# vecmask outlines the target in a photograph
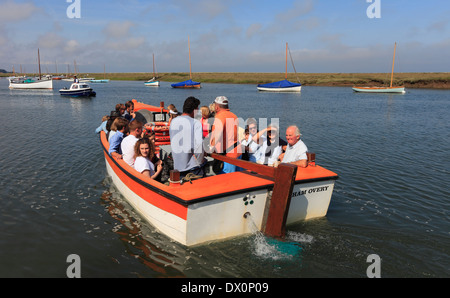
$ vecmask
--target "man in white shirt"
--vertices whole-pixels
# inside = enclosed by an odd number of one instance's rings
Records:
[[[127,136],[122,140],[121,147],[122,154],[123,160],[131,166],[133,166],[135,158],[134,157],[135,153],[134,148],[136,143],[142,136],[142,130],[143,126],[142,122],[135,120],[134,120],[130,122],[129,127],[129,135]]]
[[[308,166],[307,158],[307,154],[306,154],[308,150],[306,145],[300,139],[301,135],[300,131],[298,127],[293,125],[286,128],[286,139],[288,143],[282,162],[283,163],[291,163],[303,168]]]

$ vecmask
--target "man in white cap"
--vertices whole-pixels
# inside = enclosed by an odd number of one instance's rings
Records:
[[[228,98],[224,96],[218,96],[215,100],[215,119],[212,127],[211,136],[211,141],[210,143],[216,153],[223,154],[228,157],[237,158],[241,155],[242,152],[238,151],[239,146],[238,137],[238,123],[237,116],[229,110],[229,105]],[[230,173],[236,171],[236,166],[225,162],[221,173]]]

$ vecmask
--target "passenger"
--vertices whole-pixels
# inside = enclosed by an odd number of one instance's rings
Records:
[[[239,158],[242,150],[238,149],[239,145],[238,136],[238,129],[237,116],[230,111],[228,98],[224,96],[218,96],[215,100],[215,118],[211,133],[211,139],[210,144],[216,153],[225,155],[232,158]],[[223,169],[217,174],[236,172],[236,166],[228,163],[223,163]]]
[[[110,131],[111,130],[111,126],[114,121],[117,117],[120,117],[120,114],[119,113],[115,111],[111,111],[108,122],[107,121],[106,127],[107,131]]]
[[[179,116],[179,114],[178,110],[174,107],[173,109],[169,110],[169,119],[168,123],[170,126],[171,121],[175,118]]]
[[[174,169],[180,171],[180,178],[184,178],[187,174],[192,173],[199,176],[204,176],[204,166],[206,162],[204,158],[202,128],[200,121],[194,118],[195,109],[197,111],[200,101],[194,97],[188,97],[184,102],[182,115],[174,118],[170,126],[169,132]]]
[[[202,126],[203,138],[204,138],[209,134],[210,130],[209,128],[210,126],[208,122],[208,120],[210,117],[210,111],[208,107],[207,106],[203,106],[200,108],[201,112],[201,120]]]
[[[210,114],[210,118],[214,118],[215,116],[215,102],[211,103],[209,106]]]
[[[134,110],[134,103],[131,101],[127,101],[125,104],[125,110],[122,115],[124,118],[131,122],[135,117]]]
[[[122,115],[126,109],[124,104],[120,103],[118,103],[117,105],[116,103],[115,109],[117,113],[119,113],[120,116],[122,116]]]
[[[109,142],[110,144],[109,150],[109,154],[113,157],[117,159],[122,159],[121,143],[128,129],[128,122],[126,119],[119,117],[117,120],[116,126],[117,128],[117,132],[111,137]]]
[[[253,118],[249,118],[247,121],[247,124],[249,132],[249,137],[248,141],[243,144],[245,144],[244,151],[248,152],[249,160],[249,161],[253,162],[257,162],[261,157],[262,153],[260,149],[262,144],[267,141],[266,140],[266,135],[263,133],[259,133],[257,124],[257,120]]]
[[[77,76],[74,76],[74,81],[72,82],[77,83],[79,83],[79,78],[78,80]]]
[[[134,148],[135,153],[134,157],[135,161],[134,164],[134,168],[140,173],[152,179],[157,179],[161,172],[163,168],[161,159],[154,164],[152,160],[155,156],[155,147],[153,143],[147,138],[142,138],[137,141]],[[156,170],[154,169],[156,165]]]
[[[244,160],[249,161],[249,156],[248,145],[250,140],[251,140],[248,127],[247,127],[244,132],[244,140],[243,138],[240,142],[243,147],[243,151],[241,159]]]
[[[267,133],[267,139],[262,145],[260,150],[261,154],[257,162],[260,164],[269,165],[267,166],[277,167],[279,163],[278,159],[280,155],[283,151],[282,147],[287,145],[286,141],[285,141],[279,137],[279,131],[278,126],[271,124],[267,128],[263,129],[260,133]]]
[[[288,144],[282,161],[284,163],[291,163],[296,165],[300,167],[307,167],[308,164],[307,159],[307,154],[306,154],[308,150],[306,145],[300,139],[301,135],[300,131],[298,127],[293,125],[286,128],[286,139]]]
[[[133,166],[134,162],[134,147],[136,143],[142,136],[143,130],[143,123],[137,120],[135,120],[130,122],[129,127],[129,135],[124,138],[121,144],[121,149],[123,156],[124,161],[130,165],[131,166]]]
[[[99,132],[104,131],[106,135],[108,132],[108,130],[106,128],[106,124],[107,124],[110,117],[107,115],[106,115],[102,117],[102,121],[101,125],[97,128],[95,132],[97,133],[101,133]]]

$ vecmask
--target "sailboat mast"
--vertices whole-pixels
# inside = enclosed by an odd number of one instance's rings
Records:
[[[287,60],[288,48],[288,44],[286,41],[286,56],[285,71],[285,78],[287,81]]]
[[[154,57],[154,53],[153,55],[153,77],[155,77],[155,66]]]
[[[394,67],[395,57],[396,47],[396,43],[395,41],[394,50],[393,60],[392,67],[391,76],[390,87],[392,87],[393,79]]]
[[[38,58],[39,72],[39,79],[41,79],[41,73],[40,60],[39,47],[38,49]]]
[[[190,79],[192,79],[191,70],[191,57],[190,50],[190,46],[189,35],[188,37],[188,41],[189,55],[189,60],[190,74]]]

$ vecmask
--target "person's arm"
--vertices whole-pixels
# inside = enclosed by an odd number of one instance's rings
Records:
[[[118,159],[122,159],[122,155],[115,151],[113,151],[112,153],[111,151],[111,156],[114,158]]]
[[[296,165],[303,168],[306,168],[308,165],[307,159],[304,159],[300,160],[292,162],[290,163]]]
[[[260,131],[252,137],[253,142],[258,143],[256,144],[260,144],[259,142],[262,135],[266,133],[268,129],[269,128],[264,128],[264,129]]]
[[[149,178],[153,179],[156,179],[161,172],[163,168],[162,163],[162,161],[161,160],[157,160],[159,161],[155,164],[156,166],[156,170],[154,175]],[[149,175],[150,177],[150,174]]]

